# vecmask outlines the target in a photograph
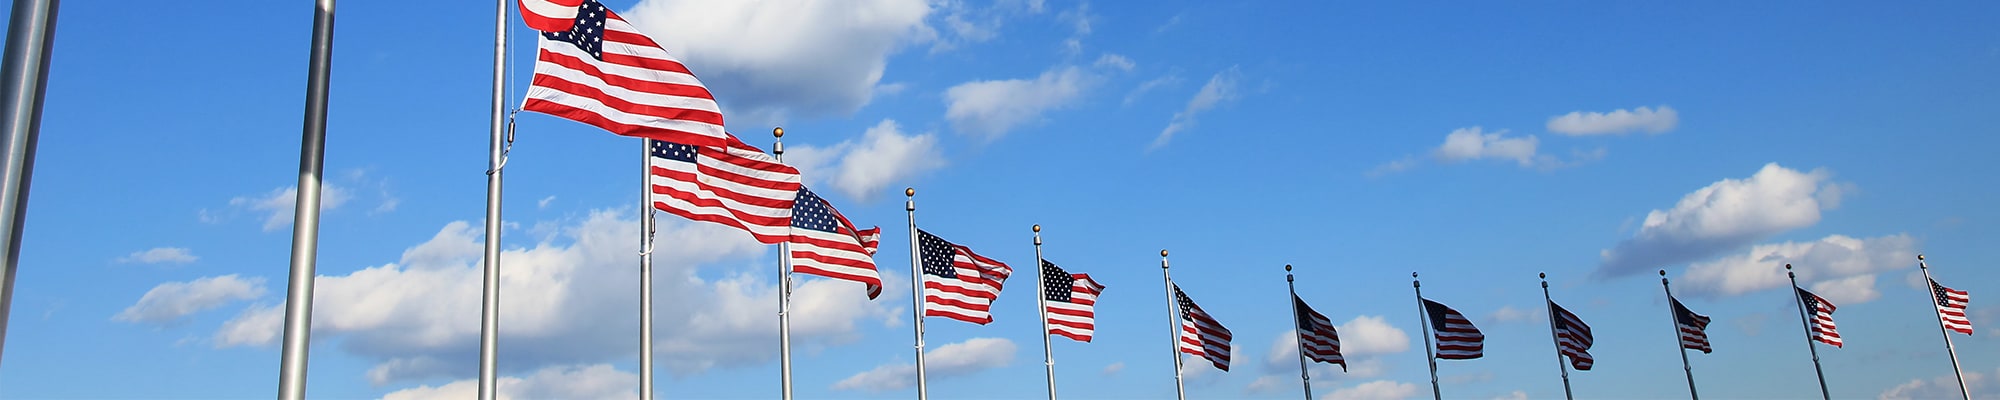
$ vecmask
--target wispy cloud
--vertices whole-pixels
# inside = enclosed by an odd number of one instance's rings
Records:
[[[1217,73],[1191,98],[1184,109],[1174,115],[1167,125],[1147,148],[1148,152],[1166,146],[1176,134],[1191,129],[1197,124],[1199,115],[1215,108],[1220,105],[1240,98],[1239,80],[1243,77],[1238,67],[1233,66],[1228,69]]]

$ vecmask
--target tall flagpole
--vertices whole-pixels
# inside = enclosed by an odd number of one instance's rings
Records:
[[[642,139],[643,170],[642,175],[642,196],[640,204],[641,238],[640,254],[641,318],[640,368],[641,372],[640,399],[651,400],[653,396],[654,371],[653,366],[653,264],[652,255],[654,248],[653,242],[656,225],[654,208],[652,204],[651,173],[652,139]]]
[[[1437,373],[1437,361],[1434,348],[1432,344],[1432,337],[1430,324],[1431,320],[1423,298],[1421,294],[1421,287],[1417,272],[1412,272],[1413,284],[1418,302],[1420,319],[1422,320],[1423,335],[1425,342],[1425,349],[1430,372],[1431,384],[1435,400],[1442,400]]]
[[[1792,264],[1786,264],[1785,269],[1794,289],[1795,305],[1797,306],[1805,333],[1805,337],[1811,354],[1821,391],[1824,399],[1830,400],[1830,394],[1827,387],[1812,336],[1812,329],[1803,300],[1799,293],[1799,288],[1796,281],[1796,275],[1792,270]]]
[[[1175,384],[1177,399],[1185,400],[1184,388],[1182,375],[1183,369],[1180,352],[1181,319],[1174,291],[1175,287],[1171,279],[1169,271],[1168,252],[1165,248],[1159,252],[1162,258],[1161,265],[1164,279],[1169,321],[1172,328],[1170,337],[1172,346],[1170,350],[1173,357]]]
[[[1555,345],[1556,354],[1565,392],[1566,399],[1574,399],[1567,373],[1568,367],[1564,361],[1560,339],[1556,329],[1556,322],[1559,317],[1555,312],[1553,303],[1550,297],[1548,288],[1549,286],[1546,280],[1546,273],[1540,273],[1539,276],[1542,280],[1541,285],[1545,295],[1545,308],[1548,314],[1552,337],[1552,341]]]
[[[1970,400],[1969,389],[1964,380],[1951,338],[1940,313],[1938,320],[1941,334],[1944,338],[1953,368],[1960,387],[1963,398]],[[1937,289],[1930,285],[1937,285],[1931,278],[1923,255],[1919,253],[1920,268],[1926,280],[1927,290],[1931,295],[1933,311],[1937,311],[1936,306],[1942,303]]]
[[[487,173],[487,189],[483,265],[482,314],[478,399],[483,400],[494,400],[497,396],[496,362],[500,307],[500,271],[499,266],[501,231],[501,196],[502,172],[511,129],[505,115],[505,97],[508,12],[514,2],[510,0],[496,0],[494,60],[490,116],[489,169]]]
[[[1042,241],[1039,234],[1041,227],[1037,224],[1033,226],[1035,251],[1037,259],[1036,267],[1038,292],[1037,297],[1037,305],[1040,311],[1041,325],[1042,330],[1040,334],[1044,345],[1044,350],[1049,400],[1056,400],[1056,386],[1054,374],[1047,306],[1047,289],[1045,272],[1042,267],[1043,259],[1041,249]]]
[[[914,218],[914,188],[906,188],[906,210],[908,214],[911,258],[910,266],[912,279],[914,330],[916,359],[915,363],[917,372],[917,389],[920,400],[927,400],[927,394],[924,358],[924,300],[922,291],[924,284],[918,239],[919,234]]]
[[[788,242],[779,242],[779,282],[780,292],[779,303],[781,366],[781,391],[782,399],[789,400],[793,397],[791,359],[789,329],[790,325],[789,310],[789,296],[791,292],[791,285],[792,265]],[[774,154],[778,162],[782,164],[784,149],[782,139],[784,131],[781,127],[773,128],[774,142]]]
[[[1301,378],[1306,400],[1313,400],[1309,380],[1308,363],[1302,337],[1300,337],[1300,316],[1297,306],[1298,301],[1293,281],[1292,266],[1288,263],[1285,267],[1287,274],[1288,291],[1291,296],[1290,302],[1293,313],[1295,346],[1299,352],[1298,356],[1301,370]]]
[[[1674,335],[1676,347],[1679,349],[1691,395],[1691,400],[1700,400],[1692,374],[1686,347],[1681,342],[1681,330],[1679,322],[1679,314],[1673,306],[1675,301],[1664,268],[1658,272],[1662,277],[1662,284],[1669,301],[1669,312],[1671,325]]]
[[[282,399],[296,400],[305,398],[308,360],[310,325],[314,285],[324,162],[328,93],[330,77],[335,0],[317,0],[312,35],[299,175],[296,189],[293,237],[278,395]]]
[[[0,261],[5,263],[0,269],[0,345],[4,344],[5,335],[15,280],[43,101],[58,6],[57,0],[16,0],[12,9],[3,58],[0,58],[0,235]]]

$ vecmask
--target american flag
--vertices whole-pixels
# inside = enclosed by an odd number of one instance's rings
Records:
[[[1105,286],[1093,280],[1086,274],[1071,274],[1051,262],[1045,260],[1041,261],[1042,291],[1045,301],[1049,333],[1070,338],[1077,341],[1090,342],[1094,332],[1094,305]]]
[[[1678,327],[1681,346],[1686,349],[1699,350],[1705,353],[1712,353],[1712,348],[1705,333],[1705,329],[1709,324],[1712,318],[1694,313],[1677,300],[1670,297],[1670,302],[1672,306],[1676,325]]]
[[[582,0],[519,0],[523,21],[531,28],[541,31],[558,31],[567,30],[571,28]]]
[[[1842,341],[1831,315],[1838,308],[1823,298],[1803,289],[1795,289],[1810,320],[1808,324],[1810,328],[1809,337],[1814,340],[1838,347],[1842,347]]]
[[[1180,352],[1207,358],[1216,368],[1226,371],[1229,369],[1231,332],[1198,306],[1175,285],[1173,289],[1181,311]]]
[[[1548,305],[1551,309],[1553,330],[1560,353],[1569,358],[1573,368],[1580,371],[1590,370],[1594,362],[1594,358],[1587,352],[1592,345],[1594,340],[1589,327],[1576,315],[1550,301]]]
[[[1301,299],[1293,295],[1296,310],[1297,335],[1302,352],[1308,358],[1314,361],[1341,365],[1344,372],[1348,368],[1340,350],[1340,344],[1335,326],[1329,318],[1315,311]]]
[[[1424,299],[1423,303],[1437,342],[1436,359],[1475,359],[1483,356],[1483,334],[1463,314],[1440,303]]]
[[[1930,284],[1937,303],[1937,311],[1945,327],[1950,330],[1969,335],[1973,335],[1973,329],[1969,320],[1966,315],[1966,309],[1969,303],[1969,293],[1966,291],[1950,289],[1930,279]]]
[[[621,135],[647,138],[704,147],[723,147],[728,141],[722,115],[713,95],[683,64],[644,34],[595,0],[584,0],[566,27],[543,33],[532,80],[522,109],[585,123]],[[554,21],[561,21],[561,16],[551,16]]]
[[[773,244],[787,241],[791,234],[791,219],[796,196],[802,187],[798,170],[780,163],[772,156],[729,136],[729,147],[699,147],[674,142],[650,141],[652,150],[651,165],[652,202],[655,208],[692,220],[718,223],[749,231],[760,243]]]
[[[882,291],[881,280],[872,258],[878,247],[880,235],[879,227],[861,230],[823,199],[806,188],[800,187],[792,210],[790,242],[790,255],[795,272],[865,283],[869,299],[875,299]]]
[[[919,245],[925,297],[925,316],[939,316],[982,325],[992,322],[990,306],[997,297],[1005,280],[1013,271],[1004,263],[973,253],[969,248],[953,244],[927,232],[919,230]]]

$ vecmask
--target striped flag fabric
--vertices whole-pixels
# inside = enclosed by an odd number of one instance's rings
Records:
[[[524,22],[530,27],[539,31],[558,31],[567,30],[571,28],[576,17],[579,6],[584,2],[581,0],[518,0]]]
[[[1711,321],[1710,317],[1694,313],[1676,299],[1670,297],[1670,302],[1673,309],[1675,321],[1679,331],[1679,339],[1682,347],[1686,349],[1697,350],[1707,353],[1712,353],[1712,348],[1705,333],[1705,329]]]
[[[925,301],[925,316],[939,316],[982,325],[992,322],[990,307],[999,294],[1006,278],[1011,275],[1012,269],[1004,263],[976,254],[966,247],[957,245],[919,229],[918,234]]]
[[[1298,337],[1301,352],[1309,359],[1313,361],[1340,365],[1344,372],[1348,366],[1340,352],[1340,343],[1335,326],[1329,318],[1315,311],[1300,298],[1293,294]]]
[[[655,208],[687,219],[716,223],[745,230],[761,243],[773,244],[787,241],[791,235],[792,214],[798,192],[803,188],[798,170],[783,164],[760,150],[728,135],[728,147],[702,147],[667,141],[650,141],[652,201]]]
[[[1094,303],[1106,286],[1094,281],[1088,274],[1070,274],[1052,262],[1043,259],[1040,266],[1043,279],[1041,289],[1043,293],[1049,333],[1084,342],[1090,342],[1094,333]]]
[[[1843,343],[1831,315],[1838,308],[1823,298],[1803,289],[1795,289],[1809,318],[1809,335],[1811,339],[1841,348]]]
[[[1578,371],[1586,371],[1591,369],[1594,359],[1588,352],[1594,341],[1590,328],[1579,317],[1550,300],[1549,305],[1552,315],[1552,324],[1559,352],[1570,359],[1571,366]]]
[[[789,254],[794,272],[864,283],[870,300],[878,297],[882,290],[881,279],[872,258],[878,247],[881,231],[879,227],[861,230],[827,202],[807,188],[800,187],[792,210]]]
[[[1232,333],[1192,301],[1176,284],[1173,288],[1181,313],[1180,352],[1202,357],[1210,361],[1215,367],[1228,372],[1230,360],[1230,344]]]
[[[543,32],[531,83],[522,109],[584,123],[621,135],[647,138],[704,147],[721,147],[729,144],[721,111],[711,92],[686,67],[646,35],[595,0],[584,0],[564,27]],[[561,21],[559,14],[549,20]]]
[[[1946,329],[1968,335],[1973,335],[1973,329],[1965,311],[1969,304],[1969,293],[1966,291],[1950,289],[1939,284],[1933,280],[1929,280],[1937,305],[1936,309]]]
[[[1440,303],[1424,298],[1423,303],[1436,339],[1436,359],[1474,359],[1482,357],[1484,336],[1463,314]]]

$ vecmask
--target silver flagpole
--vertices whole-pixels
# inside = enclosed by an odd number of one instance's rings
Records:
[[[1430,372],[1431,384],[1435,400],[1442,400],[1437,373],[1437,361],[1434,348],[1432,344],[1431,321],[1428,311],[1421,293],[1421,287],[1417,272],[1412,272],[1413,286],[1418,302],[1422,329],[1425,342],[1425,349]]]
[[[1309,381],[1308,362],[1303,343],[1303,339],[1300,335],[1300,328],[1299,321],[1301,316],[1297,307],[1298,301],[1294,284],[1294,278],[1291,273],[1293,266],[1288,263],[1285,267],[1287,274],[1288,291],[1292,297],[1288,300],[1292,306],[1294,327],[1295,346],[1299,353],[1299,361],[1301,369],[1301,375],[1305,398],[1309,400],[1313,399]]]
[[[1686,349],[1681,340],[1681,330],[1679,322],[1679,314],[1672,305],[1675,301],[1666,275],[1666,271],[1662,269],[1659,273],[1662,277],[1662,284],[1669,301],[1670,321],[1672,325],[1676,347],[1679,349],[1690,391],[1691,400],[1699,400]]]
[[[1556,329],[1557,318],[1560,317],[1555,313],[1554,306],[1549,294],[1548,285],[1546,281],[1546,273],[1540,273],[1539,276],[1542,280],[1541,285],[1545,295],[1545,308],[1548,314],[1552,337],[1552,341],[1555,345],[1556,354],[1565,392],[1566,399],[1574,399],[1567,373],[1568,367],[1564,361],[1560,339]]]
[[[1795,274],[1792,270],[1792,264],[1786,264],[1785,268],[1794,290],[1795,304],[1799,310],[1802,326],[1805,330],[1805,337],[1811,354],[1821,391],[1824,399],[1830,400],[1830,394],[1827,387],[1812,336],[1812,328],[1803,300],[1800,296]]]
[[[4,261],[4,268],[0,268],[0,345],[4,341],[16,274],[37,138],[55,27],[58,0],[16,0],[12,9],[4,53],[4,59],[0,59],[0,128],[0,176],[0,228],[5,236],[0,239],[0,261]]]
[[[496,364],[500,306],[500,272],[499,265],[501,234],[501,201],[502,175],[511,127],[505,116],[505,97],[508,12],[514,2],[510,0],[496,0],[494,63],[491,100],[488,184],[487,188],[483,266],[482,323],[480,341],[479,400],[494,400],[497,396]]]
[[[1037,298],[1037,304],[1041,321],[1041,336],[1043,341],[1049,400],[1056,400],[1056,386],[1053,368],[1053,363],[1048,315],[1046,303],[1047,299],[1046,271],[1043,271],[1042,264],[1044,263],[1041,250],[1042,241],[1039,235],[1041,227],[1037,224],[1032,226],[1037,263],[1036,264],[1038,293]]]
[[[317,0],[312,36],[299,176],[296,188],[294,226],[279,385],[279,398],[296,400],[305,398],[310,327],[322,188],[329,80],[330,76],[335,2],[331,0]]]
[[[653,281],[652,277],[653,269],[652,255],[654,248],[653,240],[656,229],[655,213],[652,204],[651,174],[652,140],[642,139],[643,154],[642,191],[642,200],[640,205],[641,237],[640,255],[641,293],[641,321],[640,368],[641,372],[640,399],[650,400],[654,397],[653,382]]]
[[[780,294],[779,303],[781,366],[781,391],[782,399],[788,400],[792,399],[792,374],[789,329],[790,324],[789,313],[789,296],[791,292],[791,282],[792,268],[788,242],[779,242],[779,279]],[[782,139],[784,131],[781,127],[773,128],[774,142],[774,154],[779,163],[783,162],[784,149]]]
[[[1170,276],[1167,250],[1163,249],[1159,252],[1162,258],[1161,263],[1165,287],[1170,326],[1172,327],[1170,337],[1172,346],[1170,348],[1173,359],[1175,383],[1177,399],[1185,400],[1184,386],[1182,377],[1183,369],[1179,347],[1180,346],[1181,324],[1178,303],[1174,291],[1175,287]]]
[[[1940,313],[1938,322],[1940,327],[1941,334],[1944,338],[1961,392],[1963,399],[1970,400],[1969,389],[1964,380],[1951,338]],[[1924,255],[1919,254],[1920,268],[1927,282],[1927,291],[1931,294],[1933,310],[1937,312],[1936,306],[1942,303],[1935,288],[1929,286],[1937,284],[1930,277]]]
[[[912,277],[913,306],[915,347],[916,355],[917,389],[920,400],[927,400],[927,392],[924,359],[924,319],[923,278],[918,239],[919,234],[914,218],[914,188],[906,188],[906,210],[908,214],[911,258],[910,266]]]

